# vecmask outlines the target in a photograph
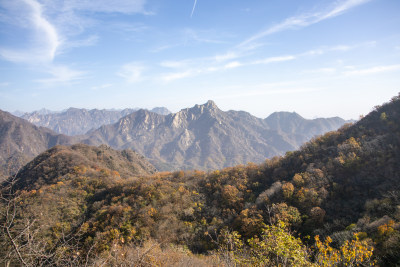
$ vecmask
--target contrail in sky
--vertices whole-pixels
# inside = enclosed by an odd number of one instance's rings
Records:
[[[195,0],[194,3],[193,8],[191,14],[191,19],[192,17],[197,3],[197,0]]]

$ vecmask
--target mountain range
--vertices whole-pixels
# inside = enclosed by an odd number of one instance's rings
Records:
[[[37,112],[23,115],[29,120],[38,124],[47,126],[60,132],[75,134],[89,131],[85,134],[70,136],[60,134],[50,129],[36,126],[26,120],[14,116],[6,112],[0,112],[0,144],[2,164],[1,168],[3,177],[13,173],[35,156],[49,148],[59,144],[64,145],[82,143],[98,146],[102,144],[108,145],[115,149],[131,149],[147,157],[158,170],[196,169],[205,170],[216,169],[251,162],[261,162],[268,158],[296,149],[313,137],[338,128],[347,122],[339,117],[332,118],[308,120],[295,113],[283,112],[275,112],[265,119],[257,118],[244,111],[221,111],[212,100],[207,103],[184,109],[176,113],[164,114],[168,113],[168,109],[162,108],[153,109],[159,113],[141,109],[137,111],[125,109],[121,111],[76,109],[71,108],[66,111],[57,113],[51,112]]]
[[[88,109],[69,108],[67,110],[59,112],[54,112],[44,109],[39,110],[31,113],[27,113],[21,114],[19,111],[20,117],[38,126],[46,127],[60,134],[71,135],[81,135],[92,129],[96,129],[103,125],[113,123],[117,121],[121,118],[138,110],[138,109],[109,110],[103,109],[102,110],[96,109],[86,110]],[[171,113],[166,107],[157,107],[150,110],[153,112],[164,115]]]
[[[329,131],[335,130],[347,122],[339,117],[332,118],[308,120],[295,113],[283,112],[275,112],[265,119],[257,118],[244,111],[229,111],[225,112],[219,109],[213,101],[208,101],[207,103],[182,110],[176,113],[165,115],[158,114],[144,110],[140,110],[122,118],[116,123],[102,126],[96,130],[88,132],[82,142],[93,145],[107,144],[116,149],[130,148],[144,155],[160,170],[183,169],[216,169],[251,162],[263,162],[266,158],[284,154],[288,151],[294,150],[313,137]]]

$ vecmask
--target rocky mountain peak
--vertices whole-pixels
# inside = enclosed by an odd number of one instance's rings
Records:
[[[197,114],[198,113],[202,114],[206,112],[209,113],[213,113],[217,111],[219,111],[219,109],[215,103],[214,101],[210,100],[204,104],[200,105],[196,104],[193,108],[182,110],[183,111],[188,111],[188,112]]]
[[[206,102],[203,106],[206,108],[211,109],[218,109],[218,108],[216,104],[213,100],[208,100],[207,103]]]

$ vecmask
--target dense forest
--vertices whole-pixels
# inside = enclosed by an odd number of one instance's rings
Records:
[[[400,266],[400,94],[355,123],[313,139],[298,150],[267,160],[262,164],[252,163],[210,172],[195,171],[157,172],[142,158],[133,152],[115,152],[107,146],[93,147],[78,144],[72,147],[59,146],[47,151],[28,164],[17,174],[2,184],[0,213],[1,237],[0,257],[3,265],[50,266],[251,266]],[[135,167],[125,164],[126,160],[136,163]]]

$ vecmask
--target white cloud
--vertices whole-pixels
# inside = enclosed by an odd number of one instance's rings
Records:
[[[365,3],[371,1],[369,0],[347,0],[341,2],[333,8],[333,9],[326,13],[324,13],[320,16],[317,16],[318,21],[316,21],[316,22],[334,17],[339,15],[345,12],[350,9],[359,5],[365,4]]]
[[[17,49],[13,47],[0,47],[0,56],[9,61],[20,63],[36,64],[46,62],[52,62],[57,54],[66,49],[84,46],[91,46],[97,43],[98,35],[81,36],[87,28],[96,25],[96,21],[93,17],[85,16],[85,12],[116,13],[132,14],[137,13],[146,14],[150,14],[145,8],[147,0],[50,0],[14,0],[12,1],[0,1],[0,20],[7,25],[19,28],[17,30],[23,29],[26,33],[23,47]]]
[[[2,5],[4,7],[14,15],[24,17],[24,19],[16,19],[21,22],[19,26],[29,28],[33,34],[33,39],[29,40],[26,40],[29,45],[29,47],[25,49],[0,48],[0,53],[3,58],[9,61],[22,63],[51,62],[54,58],[58,48],[62,43],[58,33],[54,25],[49,22],[45,17],[43,13],[43,8],[41,4],[34,0],[17,0],[18,4],[20,4],[22,8],[19,14],[15,14],[16,10],[12,6]],[[31,24],[24,24],[28,22]]]
[[[65,49],[68,48],[84,47],[96,45],[100,37],[97,35],[91,35],[87,37],[88,38],[77,40],[72,40],[65,44],[63,48]]]
[[[344,52],[366,45],[364,44],[358,44],[356,45],[345,45],[329,46],[316,49],[293,55],[286,55],[271,57],[253,61],[245,61],[243,60],[239,61],[235,60],[224,63],[229,60],[244,57],[244,55],[236,52],[229,52],[215,56],[216,57],[201,58],[187,59],[179,61],[162,61],[159,65],[166,68],[176,69],[176,72],[164,74],[161,80],[168,82],[180,79],[194,76],[202,74],[232,69],[234,68],[243,67],[254,65],[270,64],[283,62],[287,62],[300,59],[304,57],[324,55],[323,54],[336,51]],[[335,69],[327,68],[321,68],[321,69],[306,71],[305,72],[325,73],[326,74],[335,72]]]
[[[123,78],[129,83],[135,83],[141,81],[143,78],[143,72],[145,69],[145,68],[142,64],[134,62],[130,63],[123,65],[117,75]]]
[[[53,77],[45,79],[39,79],[35,81],[37,82],[48,85],[52,85],[56,83],[67,83],[75,81],[80,80],[86,75],[86,72],[74,70],[66,66],[58,65],[52,65],[47,68],[46,72],[53,76]]]
[[[351,46],[343,45],[337,45],[339,46],[335,46],[330,49],[333,51],[347,51],[352,49],[352,47]]]
[[[287,30],[305,27],[319,22],[327,19],[335,17],[357,6],[364,4],[370,0],[344,0],[340,1],[336,1],[334,5],[329,8],[328,10],[316,12],[308,14],[303,14],[296,16],[290,17],[282,22],[272,26],[252,36],[246,40],[239,44],[239,47],[247,46],[252,43],[262,38],[272,34]]]
[[[296,56],[292,55],[286,55],[288,56],[284,56],[270,57],[265,59],[252,62],[251,64],[267,64],[277,62],[281,62],[288,61],[296,59]]]
[[[220,62],[234,59],[239,57],[239,55],[237,53],[233,52],[228,52],[223,54],[217,55],[215,56],[215,60],[216,62]]]
[[[400,70],[400,64],[396,64],[398,65],[391,65],[377,66],[369,68],[363,69],[357,69],[349,71],[344,72],[345,75],[368,75],[372,74],[381,73],[387,72],[396,71]]]
[[[329,46],[325,46],[307,51],[301,54],[298,55],[300,56],[316,56],[325,54],[329,52],[345,52],[359,48],[368,47],[375,45],[375,42],[365,42],[367,43],[362,43],[350,45],[343,45]]]
[[[225,69],[229,69],[236,68],[242,66],[242,65],[241,63],[237,61],[232,61],[234,62],[231,62],[225,65],[224,67]]]

